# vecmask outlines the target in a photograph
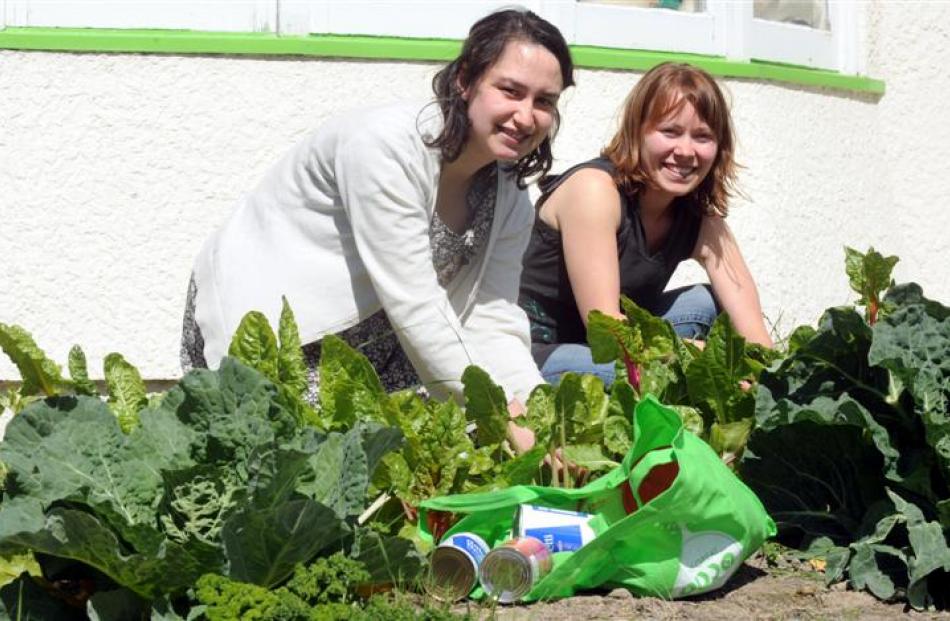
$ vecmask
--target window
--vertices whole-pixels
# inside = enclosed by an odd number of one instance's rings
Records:
[[[521,4],[555,23],[573,45],[708,55],[736,61],[769,61],[856,74],[864,73],[857,29],[860,3],[842,0],[521,0]],[[463,39],[470,24],[491,10],[513,4],[506,0],[4,0],[5,26],[155,29],[268,33],[282,35],[339,34]]]

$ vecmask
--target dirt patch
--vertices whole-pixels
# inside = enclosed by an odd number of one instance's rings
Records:
[[[520,606],[499,606],[494,611],[474,605],[456,607],[455,612],[469,612],[475,619],[496,619],[500,621],[534,620],[552,621],[641,619],[674,620],[802,620],[839,620],[871,621],[900,618],[908,621],[931,620],[950,621],[950,612],[919,612],[911,610],[901,603],[883,603],[867,593],[847,590],[843,582],[826,588],[823,575],[810,569],[807,564],[786,563],[778,567],[770,566],[760,553],[742,566],[722,590],[689,600],[668,601],[655,598],[636,598],[623,588],[604,594],[577,596],[563,600]]]

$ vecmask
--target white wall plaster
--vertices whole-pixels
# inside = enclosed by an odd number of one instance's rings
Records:
[[[426,98],[435,65],[422,63],[181,56],[81,54],[0,51],[0,322],[24,325],[52,358],[64,362],[71,344],[80,343],[88,355],[92,376],[101,377],[101,360],[109,351],[120,351],[150,379],[179,376],[178,351],[180,318],[191,261],[206,236],[226,217],[236,196],[252,187],[269,165],[305,132],[338,111],[377,102]],[[759,285],[765,312],[781,335],[801,323],[814,323],[823,308],[853,300],[843,270],[843,245],[900,255],[896,278],[920,282],[929,296],[950,303],[948,214],[945,202],[950,195],[950,125],[944,101],[950,93],[950,3],[877,1],[866,5],[869,74],[887,83],[887,94],[881,97],[755,81],[723,80],[731,94],[742,165],[740,184],[747,197],[736,200],[729,219]],[[563,127],[555,147],[558,169],[595,154],[611,132],[618,107],[639,73],[580,70],[576,88],[563,99]],[[18,379],[16,368],[0,355],[0,379]],[[675,283],[703,278],[695,266],[676,275]]]

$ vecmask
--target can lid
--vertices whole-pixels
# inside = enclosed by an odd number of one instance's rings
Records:
[[[479,570],[479,578],[482,586],[488,595],[502,603],[510,603],[518,600],[528,593],[533,585],[535,577],[530,560],[517,550],[502,547],[494,549],[485,558]]]
[[[426,582],[426,590],[434,597],[442,601],[457,601],[467,596],[473,589],[477,581],[477,570],[471,558],[462,551],[456,548],[446,546],[436,548],[431,557],[429,571]]]

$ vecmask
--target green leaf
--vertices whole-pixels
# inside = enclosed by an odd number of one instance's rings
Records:
[[[138,425],[138,412],[149,404],[146,394],[146,387],[137,369],[129,363],[118,353],[109,353],[104,360],[104,373],[105,381],[109,394],[109,405],[116,416],[123,432],[128,433]]]
[[[230,343],[228,354],[250,367],[255,369],[272,381],[278,381],[278,353],[277,338],[265,315],[256,311],[250,311],[243,317]]]
[[[535,434],[535,446],[549,447],[552,441],[552,433],[554,426],[556,408],[555,403],[555,388],[548,384],[542,384],[533,389],[526,404],[526,413],[521,417],[514,419],[517,425],[528,427]]]
[[[615,461],[604,455],[600,446],[589,444],[581,444],[579,445],[570,445],[564,448],[563,455],[567,462],[575,464],[592,472],[603,472],[611,470],[619,466],[619,462]]]
[[[690,398],[704,413],[706,423],[711,426],[713,421],[723,424],[750,419],[754,413],[754,395],[742,389],[740,383],[754,378],[755,367],[745,353],[745,340],[735,329],[726,313],[722,313],[716,319],[707,338],[706,345],[700,356],[695,359],[686,370],[687,387]]]
[[[714,423],[710,429],[709,444],[717,454],[722,455],[741,456],[755,421],[751,418],[746,419],[727,423]]]
[[[279,343],[277,362],[277,377],[278,383],[284,386],[295,396],[304,397],[308,388],[308,369],[304,358],[298,329],[294,314],[287,301],[286,297],[282,297],[282,309],[278,327]]]
[[[82,612],[72,608],[63,601],[52,597],[28,575],[22,575],[12,582],[0,588],[0,618],[18,621],[48,621],[54,619],[58,621],[85,621],[86,617]]]
[[[339,542],[347,531],[346,526],[331,508],[307,498],[300,497],[277,505],[260,507],[249,505],[232,514],[224,526],[222,535],[229,564],[228,574],[232,579],[268,587],[276,585],[291,575],[296,564],[308,561],[321,551]]]
[[[69,373],[74,385],[75,393],[90,396],[98,396],[98,390],[93,382],[89,379],[85,354],[78,345],[74,345],[69,352],[68,363]]]
[[[0,586],[6,585],[16,580],[21,574],[25,572],[32,576],[42,577],[42,571],[32,552],[27,551],[19,554],[0,555]]]
[[[151,598],[163,593],[182,593],[207,569],[184,548],[172,542],[164,541],[162,554],[129,552],[127,544],[118,539],[113,530],[93,515],[85,511],[55,507],[44,514],[38,501],[29,499],[23,502],[5,502],[0,508],[0,540],[4,550],[27,549],[40,553],[77,560],[101,571],[119,583],[146,598]]]
[[[25,495],[48,506],[56,501],[66,500],[83,503],[91,507],[127,541],[142,551],[155,550],[162,536],[156,529],[154,505],[163,490],[160,471],[189,463],[188,450],[193,438],[176,419],[166,414],[152,413],[144,424],[128,435],[123,433],[106,405],[96,398],[80,396],[52,399],[32,405],[10,422],[0,449],[0,460],[8,466],[19,496]]]
[[[868,363],[887,369],[897,381],[898,389],[895,396],[899,398],[901,390],[906,390],[912,398],[914,411],[923,423],[926,441],[935,451],[945,481],[950,482],[950,310],[937,303],[926,304],[922,303],[902,306],[874,326],[873,342],[868,353]]]
[[[888,489],[888,495],[897,510],[903,517],[907,527],[908,537],[913,554],[913,558],[908,564],[909,573],[908,598],[913,607],[922,610],[933,606],[933,597],[928,591],[926,580],[934,571],[950,572],[950,550],[941,525],[934,521],[927,521],[922,511],[914,504],[906,501]]]
[[[20,394],[26,396],[41,394],[47,396],[53,396],[71,388],[70,382],[63,378],[60,367],[53,361],[38,347],[30,334],[19,326],[0,323],[0,346],[18,369],[22,379]]]
[[[465,399],[466,415],[468,419],[476,423],[476,441],[479,446],[499,445],[506,440],[509,417],[507,406],[507,399],[502,388],[493,383],[487,372],[476,366],[467,366],[462,376],[463,390]]]
[[[426,567],[426,559],[417,549],[412,541],[399,537],[388,537],[364,528],[357,531],[352,552],[352,558],[361,563],[370,573],[369,583],[376,585],[393,585],[404,588],[411,587]]]
[[[669,407],[678,413],[683,422],[684,428],[699,437],[703,437],[704,427],[704,422],[700,410],[690,406],[674,405]],[[739,421],[736,423],[731,423],[726,425],[739,424],[745,424],[746,421]],[[748,433],[741,443],[744,446]],[[748,424],[748,430],[751,431],[752,425]]]
[[[807,325],[803,325],[796,328],[791,334],[788,339],[788,354],[793,354],[808,343],[817,333],[813,327]]]
[[[392,423],[388,414],[388,397],[374,368],[367,358],[334,335],[326,335],[321,342],[321,356],[319,369],[320,385],[320,422],[323,429],[343,431],[352,427],[358,419]]]
[[[143,619],[150,611],[150,606],[148,601],[125,589],[114,589],[107,591],[98,591],[91,596],[87,602],[86,610],[90,621],[125,621],[131,619]]]
[[[899,260],[896,256],[885,257],[871,247],[865,255],[849,247],[845,247],[845,259],[846,271],[852,289],[860,296],[858,304],[867,306],[867,316],[869,323],[875,323],[880,300],[880,294],[892,284],[891,273],[894,266]]]

